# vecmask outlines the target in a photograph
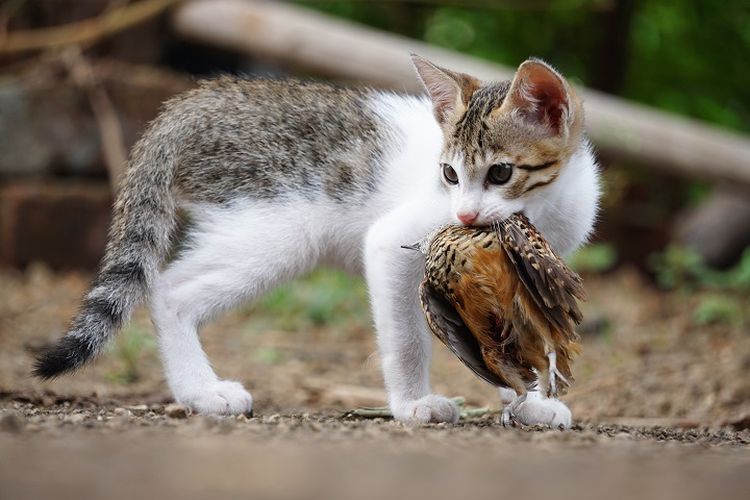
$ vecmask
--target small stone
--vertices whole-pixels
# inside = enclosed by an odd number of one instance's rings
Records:
[[[116,407],[113,411],[114,415],[120,416],[129,414],[128,413],[128,411],[126,408],[120,407]]]
[[[165,408],[165,414],[170,418],[178,419],[182,419],[187,418],[190,413],[190,409],[185,406],[178,404],[168,404]]]
[[[13,433],[17,433],[21,432],[24,423],[22,419],[14,412],[5,415],[0,418],[0,430],[6,432]]]
[[[143,404],[139,405],[132,405],[127,407],[127,409],[131,411],[133,414],[137,415],[141,415],[145,414],[148,410],[148,409],[147,405]]]
[[[87,417],[83,414],[72,414],[66,418],[66,421],[72,424],[79,424],[83,422],[86,418]]]

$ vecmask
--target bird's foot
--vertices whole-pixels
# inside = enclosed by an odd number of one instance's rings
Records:
[[[556,368],[556,352],[552,351],[547,354],[549,362],[548,388],[547,395],[555,399],[558,395],[558,378],[560,383],[566,387],[570,385],[568,379]]]
[[[515,399],[512,403],[506,405],[501,414],[501,424],[505,427],[510,427],[516,422],[527,426],[540,425],[545,425],[552,428],[565,429],[570,428],[572,421],[572,414],[566,405],[558,399],[546,398],[538,391],[530,391]]]
[[[517,397],[503,408],[501,415],[501,425],[504,427],[512,427],[516,419],[516,412],[519,407],[523,404],[527,397],[528,393],[522,395]]]

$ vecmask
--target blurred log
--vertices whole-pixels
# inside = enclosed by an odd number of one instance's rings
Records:
[[[68,45],[89,44],[139,24],[157,15],[173,5],[184,0],[145,0],[139,2],[108,10],[97,17],[54,27],[12,31],[0,37],[0,54],[5,54],[64,47]]]
[[[696,251],[703,259],[705,263],[713,267],[727,267],[734,263],[746,247],[750,246],[750,197],[747,192],[722,185],[708,200],[699,207],[686,213],[677,223],[675,233],[676,241]]]
[[[113,193],[117,193],[120,182],[123,178],[128,158],[127,149],[124,143],[123,130],[116,110],[105,88],[97,82],[94,69],[81,52],[80,47],[76,46],[70,46],[63,52],[62,57],[76,85],[85,90],[88,95],[90,105],[97,123],[103,156],[108,173],[110,185]]]
[[[14,176],[51,173],[97,175],[104,173],[106,155],[100,122],[93,110],[91,100],[90,89],[105,93],[111,105],[105,120],[118,119],[125,150],[133,144],[147,122],[154,118],[164,100],[191,87],[193,83],[192,79],[167,71],[108,60],[91,60],[87,88],[82,87],[72,76],[64,61],[59,58],[49,58],[32,64],[20,74],[3,75],[0,85],[0,175]]]
[[[178,34],[193,40],[249,54],[326,76],[357,81],[378,87],[410,92],[422,92],[408,58],[409,52],[416,52],[446,67],[472,74],[486,80],[511,78],[512,69],[406,38],[337,19],[296,6],[274,2],[230,0],[195,0],[176,8],[172,23]],[[678,117],[584,88],[582,93],[586,101],[588,129],[591,138],[608,157],[630,160],[693,178],[728,182],[750,188],[750,140],[740,135],[709,126],[696,121]]]

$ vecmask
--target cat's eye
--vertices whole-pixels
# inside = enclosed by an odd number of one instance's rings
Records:
[[[488,172],[487,177],[487,183],[497,185],[505,184],[511,177],[513,170],[512,164],[506,163],[502,163],[500,164],[496,164],[491,166]]]
[[[446,163],[441,163],[444,180],[445,179],[449,184],[454,185],[458,184],[459,179],[457,174],[455,170],[450,165]]]

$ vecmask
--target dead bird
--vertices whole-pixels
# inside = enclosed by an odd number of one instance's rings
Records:
[[[420,297],[427,321],[433,333],[465,364],[479,377],[496,386],[512,388],[521,396],[538,384],[538,388],[549,397],[555,397],[572,383],[571,361],[581,350],[575,326],[583,319],[577,301],[586,299],[581,278],[564,263],[524,215],[515,214],[493,227],[445,226],[416,245],[407,248],[419,249],[426,255],[425,276],[420,288]]]

